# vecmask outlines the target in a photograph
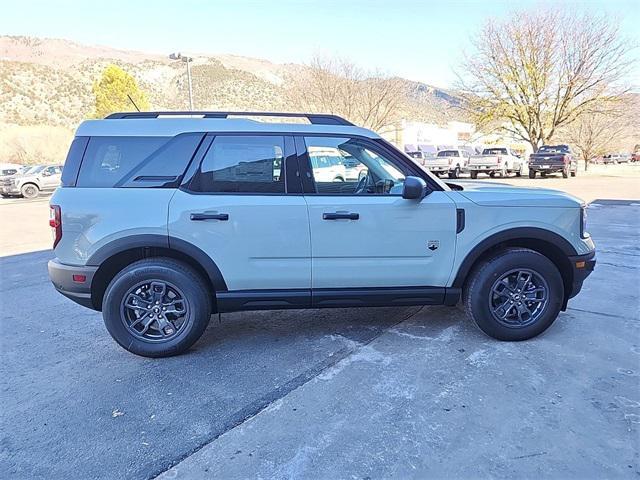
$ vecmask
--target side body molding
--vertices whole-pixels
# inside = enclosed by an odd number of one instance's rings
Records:
[[[550,244],[556,248],[566,257],[577,255],[575,248],[564,238],[558,234],[554,232],[540,228],[532,227],[518,227],[498,232],[488,237],[476,245],[466,256],[460,266],[456,275],[452,286],[458,288],[462,287],[473,265],[484,253],[497,246],[503,243],[516,240],[521,240],[531,242],[543,242]]]
[[[168,236],[151,234],[143,234],[119,238],[99,248],[87,261],[87,266],[99,266],[108,259],[117,254],[130,250],[138,248],[161,248],[175,251],[191,258],[201,266],[207,274],[212,284],[217,292],[226,292],[228,289],[221,272],[215,262],[204,252],[196,246],[188,242],[178,238]]]

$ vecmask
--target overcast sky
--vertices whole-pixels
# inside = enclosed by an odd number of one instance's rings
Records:
[[[0,15],[0,34],[63,38],[85,43],[168,54],[173,51],[201,53],[228,53],[268,59],[275,62],[306,62],[314,53],[339,54],[368,69],[375,69],[442,87],[450,86],[454,78],[453,70],[460,60],[462,50],[467,48],[469,36],[487,20],[506,16],[513,8],[535,8],[553,3],[527,0],[465,0],[443,1],[391,0],[274,0],[268,1],[246,0],[111,0],[98,2],[62,0],[35,1],[22,0],[3,3]],[[620,19],[623,33],[638,42],[640,38],[640,0],[571,0],[561,3],[576,11],[605,12]],[[633,76],[640,77],[640,66]]]

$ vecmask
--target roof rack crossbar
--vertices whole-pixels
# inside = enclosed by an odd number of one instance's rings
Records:
[[[152,112],[121,112],[108,115],[105,119],[142,119],[157,118],[163,116],[200,116],[203,118],[227,118],[230,116],[252,116],[275,117],[307,118],[311,124],[353,126],[353,124],[340,116],[329,114],[297,113],[269,112],[242,112],[220,111],[154,111]]]

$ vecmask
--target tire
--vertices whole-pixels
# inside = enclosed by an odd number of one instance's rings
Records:
[[[536,175],[536,171],[534,170],[529,170],[528,175],[530,179],[535,179]]]
[[[496,174],[496,172],[490,172],[489,175],[490,178],[495,178]]]
[[[515,172],[516,177],[521,177],[523,173],[523,164],[521,163],[518,171]]]
[[[345,181],[343,177],[338,176],[334,178],[333,182],[343,182]]]
[[[540,174],[542,178],[546,178],[547,174],[547,173],[543,171],[544,172],[540,172]]]
[[[576,177],[577,175],[577,169],[573,171],[572,171],[570,175],[572,176],[570,177]]]
[[[39,194],[39,189],[36,184],[31,183],[27,183],[21,187],[21,194],[23,198],[27,199],[36,198]]]
[[[456,167],[453,171],[450,171],[448,175],[450,179],[456,179],[460,177],[460,167]]]
[[[486,335],[502,341],[521,341],[535,337],[550,327],[557,317],[562,306],[564,291],[563,280],[557,268],[547,257],[533,250],[522,248],[508,248],[476,266],[470,275],[464,288],[463,299],[468,316]],[[523,295],[521,287],[519,293],[515,283],[510,283],[511,290],[507,289],[500,282],[502,276],[509,275],[509,279],[519,275],[520,271],[529,272],[532,279],[536,279],[537,288],[544,288],[545,300],[539,299],[529,302],[514,304],[505,310],[497,308],[498,312],[507,314],[507,320],[499,321],[491,310],[501,304],[503,296],[508,298],[505,303],[518,301],[517,297],[510,297],[510,292],[517,292],[512,295]],[[530,315],[528,319],[519,313],[520,308],[524,309],[529,308]],[[502,289],[506,294],[494,294],[494,288]],[[543,296],[542,292],[534,293],[531,289],[527,295]],[[526,279],[526,273],[521,279]],[[514,314],[516,319],[512,321]]]
[[[138,261],[121,270],[112,280],[106,290],[103,300],[103,317],[106,328],[117,343],[129,352],[146,357],[166,357],[181,354],[190,348],[201,336],[208,325],[211,314],[211,295],[204,280],[192,268],[181,262],[170,258],[156,257]],[[150,319],[154,314],[162,317],[163,312],[161,309],[163,302],[169,309],[185,311],[182,316],[172,312],[165,313],[163,319],[166,325],[161,333],[159,319],[151,320],[146,334],[140,331],[146,327],[145,321],[138,323],[137,330],[133,324],[143,318]],[[163,283],[166,291],[158,308],[153,302],[158,298],[150,292]],[[136,304],[126,308],[123,304],[137,292],[137,298],[130,301]],[[145,298],[149,300],[147,307],[153,310],[148,312],[143,308],[147,303]],[[169,315],[173,316],[172,322],[167,322]],[[175,300],[183,296],[183,303]],[[151,285],[151,289],[144,289],[145,285]],[[178,295],[171,297],[172,292]],[[136,329],[136,335],[131,331]],[[145,301],[140,303],[137,299]]]
[[[477,171],[470,171],[470,178],[473,179],[477,179],[478,173]]]

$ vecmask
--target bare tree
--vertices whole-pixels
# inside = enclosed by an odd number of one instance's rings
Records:
[[[573,147],[574,151],[576,151],[584,162],[584,170],[588,170],[589,161],[598,156],[603,155],[615,148],[618,142],[618,138],[624,133],[625,127],[619,115],[602,113],[595,113],[587,115],[583,115],[567,127],[563,135]]]
[[[306,111],[340,115],[357,124],[380,132],[398,121],[407,99],[404,82],[400,79],[387,77],[379,73],[365,72],[351,62],[338,58],[329,58],[316,56],[297,80],[293,81],[290,91],[291,101],[296,107]]]
[[[600,155],[618,151],[627,151],[631,150],[634,140],[640,137],[640,126],[636,120],[640,114],[640,98],[635,94],[623,96],[615,108],[607,108],[600,110],[596,106],[591,112],[582,115],[575,121],[562,129],[558,134],[564,139],[571,144],[585,162],[585,170],[588,170],[588,161]]]
[[[465,107],[479,128],[492,127],[529,142],[535,151],[544,143],[550,141],[559,128],[568,125],[597,106],[601,111],[614,105],[629,89],[622,83],[631,70],[634,60],[629,55],[634,46],[621,37],[617,23],[604,16],[574,15],[567,12],[535,10],[515,13],[504,21],[489,20],[473,41],[473,52],[465,56],[459,75],[459,86],[465,101]]]

